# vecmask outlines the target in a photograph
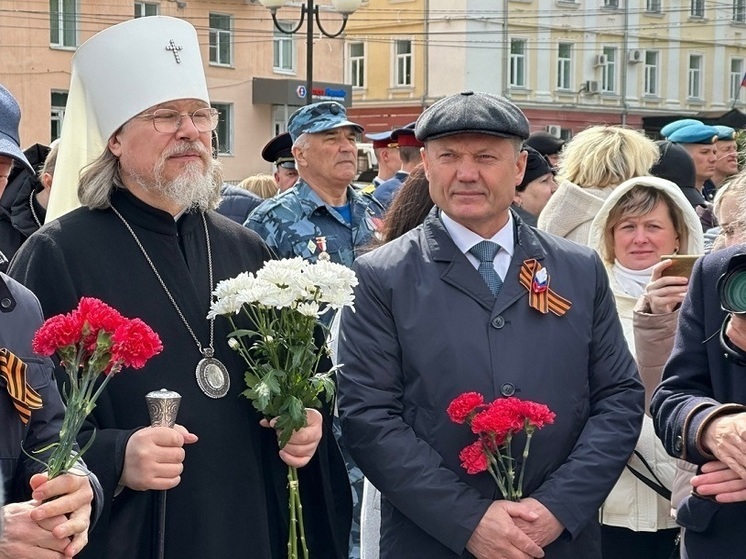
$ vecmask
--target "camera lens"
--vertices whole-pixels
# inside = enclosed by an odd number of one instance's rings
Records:
[[[729,266],[730,269],[721,277],[718,283],[718,289],[721,305],[725,311],[735,313],[746,313],[746,262],[742,261],[736,263],[732,262],[733,266]]]

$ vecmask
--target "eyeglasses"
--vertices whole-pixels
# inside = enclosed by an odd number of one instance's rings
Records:
[[[181,126],[183,118],[188,116],[198,131],[203,132],[211,131],[216,129],[219,118],[219,110],[208,107],[196,110],[192,113],[182,113],[178,111],[170,109],[159,109],[149,114],[138,115],[136,118],[150,119],[153,123],[155,130],[159,132],[172,134],[178,131]]]

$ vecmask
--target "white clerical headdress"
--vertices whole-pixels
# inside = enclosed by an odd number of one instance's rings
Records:
[[[152,16],[133,19],[108,28],[95,35],[79,47],[72,60],[72,74],[49,205],[46,218],[48,222],[80,205],[77,194],[80,171],[103,152],[111,135],[134,116],[155,105],[176,99],[198,99],[210,103],[197,34],[194,27],[186,21],[172,17]]]

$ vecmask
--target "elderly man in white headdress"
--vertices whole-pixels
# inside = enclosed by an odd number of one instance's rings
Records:
[[[249,401],[241,396],[244,364],[225,342],[231,327],[224,317],[207,320],[211,292],[218,281],[257,269],[272,255],[258,236],[212,211],[219,198],[220,164],[211,157],[210,140],[219,118],[209,101],[196,30],[185,21],[162,16],[131,20],[102,31],[80,47],[74,57],[71,87],[46,225],[29,239],[12,263],[11,274],[37,293],[46,316],[71,310],[82,296],[96,296],[129,316],[139,316],[159,333],[165,349],[140,372],[116,376],[103,393],[79,441],[83,446],[97,430],[86,460],[105,486],[105,510],[82,557],[144,559],[152,556],[155,490],[169,490],[165,527],[165,555],[168,559],[245,557],[276,558],[286,556],[287,522],[286,463],[300,468],[300,477],[314,476],[304,495],[307,539],[314,558],[346,558],[351,504],[342,458],[328,430],[329,423],[315,409],[308,412],[308,427],[296,432],[281,453],[273,430],[264,428]],[[150,427],[144,396],[164,386],[182,395],[177,427]],[[79,202],[83,206],[48,222]]]

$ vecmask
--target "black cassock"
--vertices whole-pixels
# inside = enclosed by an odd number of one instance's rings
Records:
[[[223,399],[211,399],[199,390],[194,371],[202,355],[129,231],[112,211],[80,208],[43,227],[25,243],[11,264],[10,274],[31,289],[39,298],[46,317],[73,310],[82,296],[97,297],[130,318],[139,317],[159,333],[165,349],[141,370],[124,369],[110,381],[89,420],[97,429],[94,442],[84,459],[103,484],[106,500],[104,512],[80,557],[100,559],[148,559],[152,558],[155,492],[124,489],[116,494],[129,435],[150,423],[144,395],[161,387],[176,391],[182,396],[177,422],[199,437],[199,442],[185,447],[186,456],[181,484],[168,492],[165,548],[168,559],[285,558],[288,522],[286,465],[279,459],[275,433],[258,425],[260,417],[243,395],[245,363],[226,343],[231,324],[224,316],[215,319],[214,352],[230,371],[231,389]],[[210,292],[206,238],[200,213],[185,213],[177,222],[168,214],[147,205],[124,190],[116,189],[111,202],[133,228],[202,346],[209,345],[209,308]],[[331,431],[331,422],[326,414],[322,441],[311,463],[299,471],[306,529],[313,558],[346,558],[351,515],[351,497],[345,467]],[[256,234],[211,211],[207,214],[215,282],[257,269],[272,255]],[[80,436],[81,446],[90,437],[90,430]],[[65,382],[65,373],[60,368],[57,380]]]

